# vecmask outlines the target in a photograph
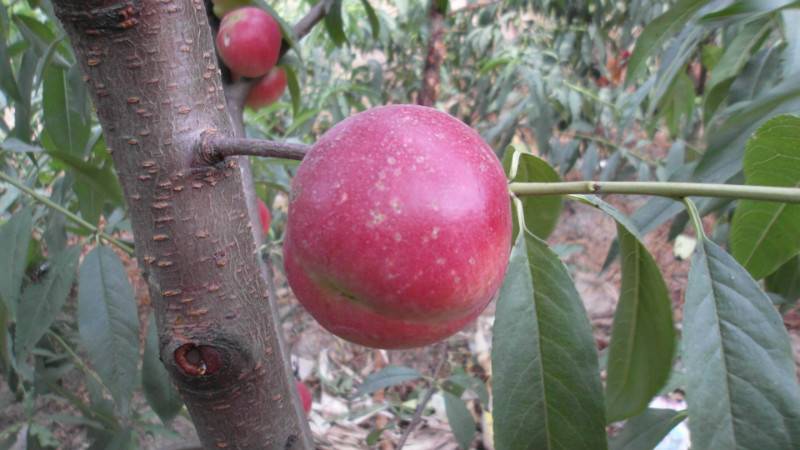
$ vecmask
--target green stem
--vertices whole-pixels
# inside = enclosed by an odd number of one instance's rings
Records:
[[[104,383],[98,374],[88,366],[66,342],[63,338],[56,333],[48,329],[47,334],[59,343],[64,350],[69,354],[82,371],[93,378],[102,388],[110,392],[110,390]]]
[[[525,183],[516,182],[510,183],[509,188],[512,193],[518,196],[537,196],[579,194],[623,194],[659,196],[679,199],[690,196],[730,198],[779,202],[792,203],[800,203],[800,188],[793,188],[758,186],[719,184],[672,182],[623,182],[581,181],[579,182]]]
[[[616,105],[600,98],[600,97],[593,92],[581,86],[571,83],[567,81],[563,81],[563,84],[569,88],[593,100],[598,103],[602,104],[612,109],[615,113],[619,111]]]
[[[130,256],[134,255],[133,249],[110,235],[101,231],[96,227],[68,210],[60,205],[41,195],[15,178],[11,177],[0,171],[0,178],[29,195],[42,204],[65,215],[70,220],[88,230],[100,238],[117,247],[126,253]]]
[[[696,231],[696,235],[698,239],[704,238],[705,234],[703,225],[702,221],[702,217],[693,201],[686,196],[683,200],[690,218]]]

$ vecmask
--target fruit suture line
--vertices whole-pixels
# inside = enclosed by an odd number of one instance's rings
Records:
[[[509,191],[516,196],[539,196],[581,194],[620,194],[662,196],[677,199],[690,196],[728,198],[795,203],[800,203],[800,189],[795,188],[743,185],[673,182],[625,182],[580,181],[576,182],[525,183],[521,182],[509,183]],[[207,139],[203,146],[202,160],[212,163],[217,163],[227,157],[241,155],[282,158],[301,161],[311,146],[303,144],[285,143],[267,140],[234,138],[216,136]]]

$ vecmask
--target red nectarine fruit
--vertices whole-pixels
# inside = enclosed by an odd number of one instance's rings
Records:
[[[246,99],[246,105],[254,109],[258,109],[273,103],[281,97],[287,85],[287,80],[285,71],[279,67],[275,67],[252,87]]]
[[[243,7],[226,14],[222,19],[216,41],[219,54],[226,66],[235,74],[247,77],[258,77],[263,75],[273,68],[278,61],[282,38],[279,25],[275,19],[262,9],[254,7]]]
[[[343,338],[363,345],[381,348],[404,348],[427,345],[451,335],[476,318],[500,289],[508,260],[511,235],[511,215],[507,182],[497,156],[475,131],[453,117],[433,109],[408,104],[374,108],[345,119],[323,135],[305,156],[292,183],[284,256],[288,280],[299,301],[323,327]]]

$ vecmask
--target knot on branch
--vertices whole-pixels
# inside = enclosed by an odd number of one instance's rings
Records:
[[[255,363],[253,356],[243,341],[234,337],[220,335],[216,333],[204,333],[189,339],[184,338],[168,341],[162,346],[161,359],[172,373],[175,380],[180,388],[209,397],[220,395],[257,373],[263,375],[261,365]]]
[[[219,371],[222,365],[222,361],[220,353],[215,347],[203,345],[198,346],[192,343],[188,343],[177,348],[174,353],[174,359],[179,369],[187,376],[201,376],[212,375]]]
[[[74,7],[62,6],[61,15],[62,20],[73,23],[76,27],[88,35],[101,35],[124,31],[134,27],[139,23],[142,8],[141,0],[130,0],[119,2],[111,5],[86,9],[84,5]],[[56,2],[57,6],[64,2]]]
[[[219,149],[218,143],[221,138],[216,130],[205,130],[201,135],[196,147],[195,155],[196,165],[203,166],[215,166],[224,161],[225,156]]]

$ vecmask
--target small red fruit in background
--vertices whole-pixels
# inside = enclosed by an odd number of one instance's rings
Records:
[[[265,76],[261,79],[253,86],[248,94],[246,101],[246,105],[254,109],[258,109],[273,103],[281,97],[287,85],[287,80],[285,71],[279,67],[275,67]]]
[[[265,203],[260,199],[258,199],[258,205],[260,222],[262,227],[263,233],[266,237],[268,235],[271,223],[271,215]]]
[[[381,348],[406,348],[426,345],[448,337],[475,319],[497,293],[503,280],[511,244],[511,216],[507,181],[497,156],[475,131],[453,117],[433,109],[408,104],[374,108],[345,119],[323,135],[304,158],[293,181],[284,250],[287,278],[298,300],[323,327],[340,337],[362,345]]]
[[[302,381],[296,380],[296,388],[300,397],[303,409],[306,415],[310,413],[312,406],[312,395],[310,391],[306,385]]]
[[[220,57],[226,65],[233,73],[247,77],[259,77],[265,74],[274,67],[278,60],[281,43],[281,34],[278,22],[264,10],[254,7],[245,7],[233,11],[225,15],[222,19],[216,41]]]

